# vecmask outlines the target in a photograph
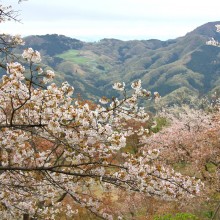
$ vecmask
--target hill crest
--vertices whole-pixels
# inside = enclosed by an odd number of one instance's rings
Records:
[[[159,91],[163,97],[173,92],[187,88],[195,94],[204,94],[220,87],[220,48],[211,47],[206,45],[206,41],[213,37],[220,40],[220,34],[216,32],[215,25],[220,23],[216,22],[209,22],[196,28],[182,37],[165,41],[155,39],[145,40],[133,40],[125,41],[114,39],[103,39],[97,42],[86,42],[60,35],[56,35],[30,36],[25,39],[26,43],[26,47],[32,47],[42,52],[45,58],[44,64],[50,66],[57,72],[58,76],[57,80],[60,81],[66,80],[76,87],[76,91],[82,94],[85,98],[92,97],[96,99],[97,96],[108,95],[115,95],[111,91],[111,85],[117,81],[122,81],[129,83],[137,79],[142,79],[143,86],[150,90]]]

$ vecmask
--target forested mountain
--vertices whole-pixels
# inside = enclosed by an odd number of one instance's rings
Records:
[[[57,81],[61,81],[66,80],[74,86],[76,91],[86,98],[91,97],[96,99],[96,97],[113,95],[111,89],[112,84],[117,81],[128,83],[137,79],[141,79],[145,88],[152,91],[157,91],[164,97],[169,95],[169,99],[173,99],[180,94],[188,96],[190,94],[204,95],[216,89],[220,88],[220,48],[206,45],[206,41],[213,37],[220,42],[220,34],[216,33],[216,29],[215,25],[220,23],[220,22],[210,22],[199,27],[182,37],[166,41],[162,41],[154,39],[148,40],[142,40],[124,41],[113,39],[104,39],[97,42],[90,43],[84,42],[61,35],[30,36],[25,38],[26,43],[25,47],[32,47],[40,51],[44,57],[44,64],[55,70],[57,74]]]

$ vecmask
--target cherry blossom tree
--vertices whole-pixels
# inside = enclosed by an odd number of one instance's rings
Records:
[[[0,51],[1,55],[0,60],[0,68],[6,69],[7,68],[5,64],[8,60],[17,59],[17,58],[13,52],[12,51],[13,49],[19,45],[23,45],[24,43],[20,35],[11,36],[11,35],[3,33],[1,33],[0,36]],[[21,21],[18,18],[18,12],[17,12],[10,6],[5,6],[1,4],[0,5],[0,23],[13,20],[13,21],[17,22]]]
[[[210,112],[200,109],[193,109],[186,105],[181,107],[173,107],[169,109],[167,108],[158,115],[167,119],[169,124],[160,131],[154,134],[149,137],[142,136],[142,143],[145,144],[148,149],[152,149],[157,148],[161,150],[165,156],[166,160],[170,163],[174,163],[180,161],[190,162],[191,163],[198,168],[203,164],[205,167],[205,164],[212,161],[214,163],[215,159],[220,153],[218,145],[219,127],[219,116],[220,116],[218,108],[215,106],[213,107],[214,111]]]
[[[214,195],[219,192],[219,186],[220,150],[220,113],[218,103],[211,107],[211,111],[207,111],[199,109],[193,109],[187,106],[167,108],[159,114],[160,117],[164,117],[168,121],[167,126],[163,127],[162,130],[147,137],[142,136],[141,143],[145,145],[145,149],[151,150],[156,149],[160,150],[160,154],[157,160],[171,166],[185,174],[199,178],[201,178],[205,186],[203,197],[197,198],[197,202],[194,202],[191,206],[195,210],[199,208],[201,211],[205,198],[213,198]],[[214,199],[210,199],[210,204],[216,205],[216,201],[211,201]]]
[[[220,43],[216,40],[213,38],[210,39],[210,40],[206,42],[206,46],[207,45],[213,46],[220,47]],[[216,29],[216,32],[220,32],[220,24],[216,24],[218,25],[215,25]]]
[[[140,133],[142,131],[133,131],[131,127],[126,128],[126,121],[132,119],[146,123],[149,117],[142,107],[137,106],[137,98],[150,94],[142,89],[140,81],[134,82],[132,86],[134,93],[127,97],[124,83],[117,83],[112,86],[125,94],[121,100],[113,98],[108,105],[108,100],[104,98],[100,99],[101,104],[92,111],[87,103],[82,105],[72,98],[73,89],[66,81],[60,88],[53,83],[44,88],[42,85],[49,83],[54,78],[54,73],[50,70],[44,71],[35,64],[41,61],[40,53],[29,48],[25,50],[22,56],[29,64],[28,70],[19,63],[7,63],[7,75],[3,75],[0,91],[0,102],[1,110],[0,117],[1,167],[1,214],[6,219],[28,213],[32,216],[37,216],[53,218],[59,210],[71,214],[77,212],[69,206],[63,207],[62,202],[65,197],[71,197],[73,201],[85,207],[103,218],[112,219],[111,215],[100,209],[101,204],[91,191],[95,184],[101,184],[104,190],[113,187],[118,187],[124,189],[138,191],[154,196],[165,198],[178,198],[186,195],[190,196],[199,191],[199,182],[175,172],[162,166],[155,166],[153,160],[158,156],[156,151],[148,152],[142,151],[139,156],[126,153],[120,154],[120,150],[126,146],[126,138],[136,132]],[[123,160],[119,163],[117,159],[119,154]],[[42,144],[38,144],[39,140]]]
[[[127,138],[136,133],[140,138],[146,131],[142,128],[135,130],[131,127],[127,127],[127,121],[132,120],[143,123],[148,122],[149,116],[143,107],[138,107],[138,98],[146,99],[150,98],[150,92],[142,88],[140,80],[131,83],[133,93],[128,93],[125,83],[115,83],[112,87],[122,93],[121,98],[101,98],[99,104],[92,108],[86,103],[82,103],[73,98],[74,89],[65,81],[60,87],[52,82],[55,75],[53,71],[49,69],[43,70],[40,65],[41,59],[40,53],[30,48],[26,48],[18,62],[13,58],[7,57],[1,65],[5,70],[0,85],[0,211],[1,219],[18,219],[25,218],[54,219],[61,213],[65,213],[68,217],[78,213],[77,207],[83,207],[103,219],[113,219],[113,215],[103,204],[101,199],[95,192],[95,187],[101,187],[104,192],[118,188],[124,190],[140,192],[150,196],[159,197],[163,199],[179,199],[186,196],[192,197],[199,192],[202,185],[199,180],[176,173],[171,168],[153,162],[159,154],[158,150],[142,150],[136,155],[120,152],[126,145]],[[12,46],[23,43],[19,37],[9,37],[7,42],[13,42]],[[2,5],[2,12],[6,10]],[[156,92],[155,99],[159,96]],[[67,200],[72,202],[67,204]]]

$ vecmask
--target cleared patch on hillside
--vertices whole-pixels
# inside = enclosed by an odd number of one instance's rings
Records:
[[[69,50],[61,54],[55,56],[58,57],[64,59],[64,60],[79,64],[84,64],[90,61],[91,60],[87,57],[85,57],[83,51],[75,50]]]

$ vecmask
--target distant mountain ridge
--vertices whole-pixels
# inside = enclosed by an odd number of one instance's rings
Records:
[[[44,65],[53,68],[58,76],[56,81],[61,81],[66,80],[74,86],[77,92],[86,98],[92,98],[97,99],[97,96],[110,96],[116,94],[112,92],[112,84],[117,81],[129,83],[137,79],[141,79],[144,87],[152,91],[157,91],[163,96],[167,96],[174,97],[179,94],[200,94],[202,95],[220,88],[220,48],[205,45],[206,41],[213,37],[220,42],[220,33],[216,32],[215,24],[220,24],[220,22],[210,22],[201,26],[181,37],[172,40],[162,41],[156,39],[125,41],[114,39],[104,39],[97,42],[88,43],[60,35],[56,35],[30,36],[25,38],[26,43],[25,47],[31,47],[41,52],[44,57]]]
[[[54,34],[50,35],[48,34],[46,35],[41,35],[29,36],[25,38],[25,41],[26,45],[33,45],[35,49],[36,50],[41,51],[45,51],[47,55],[53,56],[57,54],[61,53],[67,50],[74,49],[81,49],[83,46],[83,42],[82,42],[79,40],[64,36],[65,35],[60,35]]]

